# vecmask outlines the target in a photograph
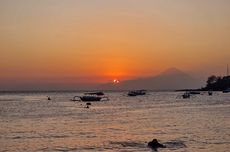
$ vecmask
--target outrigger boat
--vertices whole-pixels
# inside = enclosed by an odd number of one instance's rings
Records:
[[[189,93],[194,95],[197,94],[202,94],[198,91],[190,91]]]
[[[104,97],[94,96],[89,95],[87,96],[73,96],[75,97],[71,100],[74,101],[103,101],[101,100],[106,101],[110,100],[109,99],[108,97],[102,96]]]
[[[230,92],[230,88],[226,88],[228,89],[223,90],[223,93],[229,93]]]
[[[134,91],[129,91],[128,94],[128,96],[132,96],[145,95],[146,94],[146,90],[132,90]]]
[[[88,95],[92,95],[103,96],[105,94],[102,92],[88,92],[83,94]]]

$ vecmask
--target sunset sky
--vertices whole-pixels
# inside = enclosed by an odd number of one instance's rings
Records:
[[[223,75],[230,60],[230,0],[113,0],[13,0],[0,0],[0,85],[7,87],[14,87],[14,84],[28,83],[32,85],[36,82],[49,83],[53,82],[66,83],[99,83],[111,81],[116,78],[122,80],[140,77],[155,75],[168,68],[172,67],[176,67],[197,77],[205,77],[211,74]]]

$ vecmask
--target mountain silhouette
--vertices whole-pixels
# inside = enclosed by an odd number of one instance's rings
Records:
[[[200,88],[202,84],[201,80],[198,80],[194,78],[188,74],[176,68],[169,68],[163,72],[153,77],[141,78],[130,80],[123,81],[118,84],[115,85],[111,83],[104,84],[100,86],[99,85],[99,89],[108,90],[129,90],[138,89],[157,90],[172,90],[185,89],[189,89]]]

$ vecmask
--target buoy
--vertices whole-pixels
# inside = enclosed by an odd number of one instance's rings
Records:
[[[47,95],[49,101],[50,100],[52,99],[48,96]]]

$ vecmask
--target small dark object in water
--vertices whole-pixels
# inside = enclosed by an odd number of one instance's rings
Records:
[[[211,96],[213,94],[212,91],[208,91],[208,95]]]
[[[148,142],[148,147],[155,149],[160,148],[165,148],[167,147],[157,141],[157,139],[154,139],[150,142]]]
[[[89,108],[88,104],[85,108]]]
[[[47,95],[48,100],[50,100],[52,99],[48,96]]]
[[[190,98],[190,92],[185,92],[182,96],[184,99],[189,98]]]
[[[86,105],[93,105],[89,102],[87,102]]]

